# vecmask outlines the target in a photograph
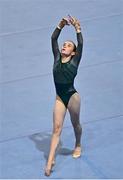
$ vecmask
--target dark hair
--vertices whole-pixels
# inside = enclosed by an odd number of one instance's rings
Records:
[[[74,42],[73,43],[74,47],[73,51],[76,52],[76,46]]]
[[[73,51],[76,52],[76,47],[75,43],[71,40],[67,40],[73,43],[72,44],[74,45],[74,47]]]

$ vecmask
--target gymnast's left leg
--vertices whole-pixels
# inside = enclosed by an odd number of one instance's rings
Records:
[[[81,100],[79,95],[77,92],[73,94],[70,99],[68,105],[68,110],[70,114],[71,120],[74,130],[76,140],[75,144],[75,148],[73,152],[73,157],[76,158],[77,158],[81,156],[81,142],[82,128],[80,122],[80,108]]]

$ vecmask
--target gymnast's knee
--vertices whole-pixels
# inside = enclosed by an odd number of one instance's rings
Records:
[[[80,134],[82,133],[82,127],[80,123],[74,123],[74,125],[73,125],[76,132]]]
[[[81,133],[82,132],[82,128],[80,123],[78,126],[77,124],[77,130]]]
[[[57,125],[53,130],[53,135],[58,136],[60,136],[62,128],[60,125]]]

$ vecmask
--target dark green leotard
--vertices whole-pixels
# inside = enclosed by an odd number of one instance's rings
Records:
[[[76,50],[76,54],[70,59],[71,60],[65,63],[62,63],[61,59],[61,55],[58,44],[57,40],[60,34],[61,30],[58,28],[56,28],[52,35],[52,39],[51,37],[52,43],[52,49],[54,57],[53,72],[54,81],[57,95],[60,97],[67,109],[67,107],[68,103],[71,96],[76,92],[77,92],[75,88],[74,87],[74,79],[77,74],[77,72],[81,57],[82,53],[83,44],[83,40],[81,32],[77,33],[77,38],[78,44]]]

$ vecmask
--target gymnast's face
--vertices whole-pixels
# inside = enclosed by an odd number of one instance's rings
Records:
[[[61,51],[61,55],[67,56],[71,56],[75,55],[74,49],[74,45],[73,42],[69,41],[68,41],[64,42],[64,44],[62,46]]]

